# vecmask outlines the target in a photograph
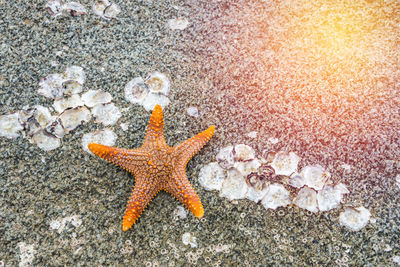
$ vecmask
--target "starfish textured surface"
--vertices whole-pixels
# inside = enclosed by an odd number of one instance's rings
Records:
[[[127,205],[123,220],[123,231],[130,229],[154,196],[161,190],[167,191],[184,204],[196,217],[201,218],[204,214],[204,210],[199,198],[195,191],[189,182],[186,173],[186,166],[188,162],[211,138],[216,127],[211,126],[206,130],[187,140],[173,147],[168,146],[165,140],[164,133],[164,125],[162,109],[160,105],[156,105],[152,113],[147,129],[143,144],[140,148],[132,149],[127,149],[112,147],[94,143],[90,143],[88,147],[94,154],[125,169],[134,174],[135,178],[135,185]]]

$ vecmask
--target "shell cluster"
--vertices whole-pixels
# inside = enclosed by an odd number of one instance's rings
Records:
[[[157,72],[151,73],[145,80],[141,77],[137,77],[129,81],[126,85],[124,91],[125,95],[125,99],[129,102],[136,104],[142,105],[147,111],[151,111],[158,103],[163,109],[168,105],[170,101],[168,97],[170,89],[170,82],[164,73]]]
[[[11,139],[22,135],[43,150],[47,151],[55,149],[61,145],[61,139],[82,124],[89,122],[93,116],[96,123],[100,123],[106,126],[115,124],[121,116],[119,109],[112,103],[112,96],[107,92],[100,90],[90,90],[80,95],[83,91],[83,87],[86,77],[82,67],[78,66],[70,66],[62,73],[51,74],[40,80],[39,85],[38,94],[54,100],[52,107],[46,107],[39,105],[32,107],[28,107],[10,114],[0,116],[0,135]]]
[[[334,184],[330,179],[331,174],[319,165],[309,165],[297,170],[300,159],[294,152],[286,152],[282,151],[265,153],[261,159],[256,158],[254,149],[244,143],[222,148],[216,156],[216,162],[212,162],[202,167],[199,174],[199,183],[207,190],[218,190],[221,196],[233,201],[246,198],[257,203],[261,203],[266,209],[275,209],[293,204],[298,207],[315,213],[328,211],[339,207],[343,200],[343,195],[350,193],[343,183]],[[341,215],[341,224],[352,230],[356,231],[365,226],[369,219],[365,212],[350,212],[347,208]],[[356,223],[346,222],[346,218]],[[356,209],[366,210],[363,206]]]
[[[64,14],[69,14],[73,16],[77,16],[86,15],[87,11],[86,7],[78,2],[72,1],[64,2],[60,0],[51,0],[46,3],[45,7],[52,17],[57,17]],[[92,12],[97,15],[104,19],[109,20],[116,18],[121,11],[120,7],[116,3],[112,3],[107,0],[99,0],[94,2],[92,6]]]

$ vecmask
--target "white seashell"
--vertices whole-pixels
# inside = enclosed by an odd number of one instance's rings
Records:
[[[101,123],[106,126],[116,124],[116,123],[121,116],[121,114],[119,110],[113,103],[108,103],[110,104],[99,104],[93,107],[92,110],[92,115],[96,118],[95,122],[97,123]]]
[[[61,74],[50,74],[44,78],[43,77],[39,83],[39,85],[38,94],[44,96],[48,98],[55,99],[61,98],[63,95],[63,87],[62,85],[64,80]]]
[[[83,88],[82,84],[79,83],[79,82],[72,80],[67,80],[69,81],[64,81],[62,85],[63,85],[63,94],[65,95],[69,95],[69,96],[80,93],[82,92]]]
[[[275,170],[275,174],[277,175],[281,175],[290,176],[292,173],[297,172],[297,169],[300,158],[294,153],[292,152],[288,153],[283,151],[277,152],[271,164],[271,167]]]
[[[112,4],[106,7],[103,12],[104,16],[104,18],[108,19],[112,19],[117,17],[117,16],[121,11],[120,7],[117,4],[113,3]]]
[[[34,116],[35,120],[39,123],[40,127],[45,127],[49,122],[53,120],[54,117],[51,114],[48,108],[40,105],[36,105],[35,108]]]
[[[54,118],[53,120],[49,122],[45,129],[46,132],[58,138],[62,138],[65,134],[65,131],[60,119],[61,118]]]
[[[338,207],[341,201],[342,197],[342,192],[338,189],[335,187],[328,185],[326,185],[323,189],[318,192],[317,196],[318,206],[320,211],[327,211],[335,208]]]
[[[319,165],[309,165],[311,166],[306,166],[302,169],[301,174],[304,178],[305,180],[305,184],[310,187],[315,189],[316,190],[321,190],[330,176],[329,172],[327,172]]]
[[[54,101],[53,106],[55,110],[59,113],[61,113],[65,110],[69,108],[74,108],[85,105],[84,104],[84,103],[79,95],[72,95],[71,97],[67,97],[60,99]]]
[[[314,190],[307,187],[303,187],[298,193],[296,197],[293,199],[293,203],[297,206],[315,213],[316,212],[318,212],[317,201],[317,194]]]
[[[121,123],[120,126],[123,131],[127,131],[129,127],[130,126],[126,123]]]
[[[238,144],[234,146],[234,159],[236,162],[241,161],[249,161],[254,159],[255,158],[255,154],[254,150],[250,146],[243,144]]]
[[[180,18],[169,19],[168,21],[168,25],[171,30],[182,30],[186,28],[189,24],[189,22],[186,18],[182,17],[178,17]]]
[[[71,81],[69,80],[75,81],[82,85],[83,85],[86,79],[86,76],[84,71],[82,67],[78,66],[70,66],[69,68],[68,66],[63,74],[63,77],[64,81]]]
[[[66,132],[67,133],[73,130],[78,127],[82,123],[90,121],[91,117],[91,115],[89,109],[83,106],[84,107],[79,107],[72,109],[65,110],[59,117],[64,128]]]
[[[290,177],[289,181],[289,185],[293,186],[291,187],[299,188],[303,187],[305,184],[305,180],[303,176],[301,174],[297,173],[293,173]]]
[[[181,219],[185,219],[186,218],[188,213],[186,209],[182,206],[178,205],[174,211],[174,215],[175,215]]]
[[[157,104],[161,106],[163,109],[168,105],[170,101],[169,98],[163,95],[154,93],[149,93],[144,99],[142,104],[146,111],[152,111]]]
[[[41,130],[39,131],[33,135],[30,141],[35,144],[41,149],[45,151],[48,151],[53,150],[59,147],[61,143],[59,138],[57,138],[47,133],[43,130]]]
[[[111,94],[107,92],[105,92],[101,90],[89,90],[89,91],[83,94],[82,94],[81,98],[84,103],[87,107],[94,107],[95,105],[109,103],[111,102],[112,98]]]
[[[221,190],[222,185],[225,178],[225,170],[220,167],[217,162],[212,162],[202,167],[199,173],[199,178],[198,180],[200,184],[204,189],[209,191],[214,190]]]
[[[19,117],[19,112],[15,112],[15,113],[0,116],[0,136],[1,136],[12,139],[17,137],[21,134],[18,133],[25,128],[20,124]]]
[[[187,232],[182,235],[182,241],[184,245],[189,245],[193,248],[196,248],[198,246],[197,241],[195,236],[194,236],[190,233]]]
[[[354,231],[358,231],[367,225],[370,218],[370,212],[366,209],[361,206],[356,208],[352,208],[348,207],[344,211],[340,213],[339,219],[340,225],[344,226],[350,230]]]
[[[82,138],[82,146],[83,150],[93,155],[93,154],[88,148],[88,144],[91,143],[101,144],[103,145],[112,146],[114,145],[117,138],[117,135],[111,130],[107,128],[99,130],[93,132],[84,134]]]
[[[72,2],[74,1],[66,3],[62,6],[63,11],[65,11],[69,13],[73,16],[87,15],[87,11],[85,7],[81,4],[77,2]]]
[[[273,183],[275,184],[270,185],[267,193],[261,201],[261,202],[266,209],[276,209],[279,207],[283,207],[288,205],[291,203],[290,196],[289,192],[285,189],[283,185],[277,183]]]
[[[158,72],[154,72],[146,79],[145,83],[149,89],[151,93],[163,94],[163,95],[167,96],[169,92],[170,88],[170,83],[168,79],[165,74]]]
[[[228,146],[221,149],[220,150],[216,156],[216,159],[218,163],[222,168],[227,169],[232,168],[234,165],[234,159],[233,150],[233,146]]]
[[[187,110],[187,112],[189,116],[197,118],[199,115],[198,109],[195,107],[188,107]]]
[[[234,165],[234,167],[238,172],[239,170],[240,174],[246,177],[248,175],[253,172],[257,172],[258,168],[261,166],[261,162],[257,159],[253,159],[253,160],[237,162]]]
[[[46,3],[45,8],[47,9],[51,16],[56,17],[62,14],[62,9],[63,11],[62,5],[62,1],[58,0],[51,0]]]
[[[141,104],[149,93],[149,90],[141,77],[136,77],[127,83],[124,90],[125,94],[125,99],[130,102],[133,103],[137,103]]]
[[[265,184],[264,186],[256,186],[258,185],[252,186],[248,186],[248,190],[246,194],[246,198],[257,203],[265,197],[269,190],[269,186]]]
[[[104,11],[106,8],[106,7],[110,5],[110,2],[107,0],[100,0],[98,1],[97,1],[93,4],[92,9],[93,13],[104,18]]]
[[[347,194],[351,192],[348,190],[346,185],[342,183],[340,183],[338,184],[334,187],[336,189],[334,190],[338,190],[343,194]]]
[[[225,197],[229,199],[231,201],[235,199],[241,199],[245,198],[248,188],[247,184],[243,176],[237,171],[233,169],[231,169],[227,171],[227,177],[223,182],[220,193],[220,197]]]

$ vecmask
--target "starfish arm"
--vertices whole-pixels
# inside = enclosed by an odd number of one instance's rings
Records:
[[[193,137],[175,146],[174,149],[176,152],[178,156],[179,154],[178,158],[184,161],[185,166],[192,157],[210,140],[214,133],[215,129],[216,128],[212,125],[207,129]]]
[[[89,150],[98,156],[125,169],[129,171],[134,173],[138,168],[146,162],[147,157],[147,153],[143,152],[140,148],[136,149],[125,149],[108,146],[94,143],[90,143],[88,146]]]
[[[157,145],[155,146],[160,147],[162,145],[166,144],[165,138],[164,135],[164,128],[163,113],[162,109],[160,105],[156,105],[153,111],[148,124],[144,141],[143,143],[143,147]]]
[[[125,231],[129,230],[136,221],[140,216],[149,203],[160,190],[158,186],[151,185],[148,181],[149,179],[144,176],[146,175],[139,175],[134,179],[136,180],[135,185],[127,205],[125,213],[123,219],[122,230]]]
[[[201,203],[200,199],[190,183],[187,178],[186,173],[184,168],[177,168],[172,174],[172,178],[165,187],[164,190],[168,192],[172,195],[182,203],[198,218],[202,218],[204,214],[204,209]]]

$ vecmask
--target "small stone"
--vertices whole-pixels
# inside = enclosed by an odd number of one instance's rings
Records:
[[[217,162],[212,162],[202,167],[199,173],[199,180],[198,180],[200,184],[204,189],[208,191],[215,190],[221,190],[223,182],[225,178],[225,170],[220,167]]]
[[[234,146],[234,150],[233,155],[234,153],[234,159],[236,162],[241,161],[249,161],[255,159],[255,154],[254,149],[247,145],[243,144],[238,144]]]
[[[88,144],[91,143],[95,143],[109,146],[113,146],[114,145],[117,138],[117,135],[111,130],[107,128],[99,130],[93,132],[84,134],[82,138],[82,146],[83,150],[93,155],[94,155],[88,148]]]
[[[187,232],[182,235],[182,241],[184,245],[189,245],[193,248],[196,248],[198,246],[197,241],[195,236],[194,236],[190,233]]]
[[[79,95],[72,95],[71,97],[67,97],[60,99],[54,101],[53,106],[55,110],[59,113],[61,113],[65,110],[69,108],[75,108],[81,106],[85,105],[84,104]]]
[[[220,150],[216,156],[216,159],[218,163],[222,168],[227,169],[232,168],[234,165],[234,161],[233,146],[228,146],[221,149]]]
[[[83,94],[81,98],[84,103],[87,107],[94,107],[95,105],[109,103],[111,102],[112,98],[111,94],[102,90],[89,90],[89,91]]]
[[[318,212],[317,201],[317,194],[314,190],[307,187],[303,187],[298,193],[296,197],[293,199],[293,203],[297,206],[315,213],[316,212]]]
[[[350,230],[354,231],[358,231],[367,225],[370,218],[370,212],[366,209],[361,206],[356,208],[351,208],[349,207],[344,210],[346,211],[341,212],[339,217],[339,221],[342,226],[344,226]]]
[[[163,95],[167,96],[169,92],[170,88],[170,83],[168,79],[165,74],[159,72],[155,72],[151,74],[150,74],[148,78],[146,79],[145,83],[149,89],[151,93],[163,94]]]
[[[121,116],[121,114],[119,110],[113,103],[108,103],[110,104],[99,104],[93,107],[92,110],[92,114],[95,118],[95,122],[97,123],[101,123],[106,126],[116,124],[116,123]]]
[[[198,109],[195,107],[188,107],[187,110],[187,112],[189,116],[197,118],[199,115]]]
[[[0,136],[1,136],[12,139],[17,138],[20,134],[19,132],[25,128],[20,124],[19,119],[19,112],[15,112],[15,113],[0,116]]]
[[[281,175],[290,176],[292,173],[297,172],[297,167],[300,160],[300,159],[296,154],[292,152],[288,153],[283,151],[281,151],[276,154],[274,159],[271,164],[271,168],[272,166],[275,171],[276,176],[277,175]]]
[[[231,169],[227,171],[227,177],[223,182],[221,189],[220,194],[221,197],[225,197],[231,201],[237,199],[241,199],[245,198],[248,188],[247,184],[244,178],[239,172],[234,169]]]
[[[83,123],[90,121],[91,117],[90,111],[85,107],[83,106],[84,107],[79,107],[71,109],[65,110],[59,117],[64,128],[66,132],[67,133],[73,130],[77,127]]]
[[[320,165],[309,165],[311,166],[306,166],[302,169],[301,174],[304,178],[305,180],[305,184],[310,187],[315,189],[316,190],[321,190],[325,184],[326,182],[330,177],[330,173],[325,171]]]
[[[275,184],[270,185],[267,193],[264,197],[261,202],[266,209],[270,208],[275,210],[279,207],[284,207],[290,204],[291,203],[290,196],[289,192],[285,189],[283,185],[277,183],[273,183]]]
[[[47,133],[43,130],[40,130],[40,131],[34,134],[31,139],[31,142],[35,144],[41,149],[45,151],[48,151],[53,150],[57,148],[61,145],[60,139],[57,138]]]
[[[127,83],[124,90],[125,94],[125,99],[130,102],[132,103],[136,103],[141,104],[149,93],[149,90],[143,79],[140,77],[136,77]]]
[[[168,25],[171,30],[183,30],[189,25],[189,21],[187,19],[183,17],[178,17],[180,18],[169,19],[168,21]]]

